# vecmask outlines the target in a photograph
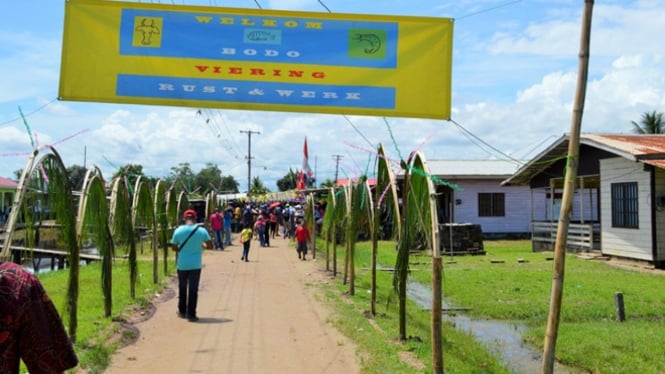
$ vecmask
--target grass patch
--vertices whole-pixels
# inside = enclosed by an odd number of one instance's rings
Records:
[[[564,288],[556,356],[563,363],[591,373],[621,373],[630,372],[653,373],[665,372],[665,315],[665,279],[663,275],[646,273],[613,267],[604,262],[585,260],[569,254],[566,258]],[[455,305],[471,308],[468,313],[475,318],[523,321],[529,328],[524,339],[538,350],[542,350],[549,308],[553,271],[552,253],[532,253],[529,241],[485,241],[486,256],[444,257],[444,297]],[[431,266],[428,256],[416,256],[413,260],[411,279],[429,284]],[[614,298],[616,292],[624,293],[627,321],[622,323],[616,321]]]
[[[400,373],[431,372],[431,347],[430,312],[422,309],[409,300],[407,310],[407,333],[411,338],[404,342],[398,341],[398,309],[396,296],[392,290],[392,272],[377,271],[377,316],[372,317],[369,312],[370,306],[370,267],[369,243],[358,243],[356,255],[356,294],[352,297],[345,294],[349,286],[341,284],[342,274],[333,282],[334,287],[322,287],[325,302],[335,311],[329,321],[357,344],[363,373]],[[444,364],[446,372],[455,373],[509,373],[489,351],[475,341],[472,336],[456,330],[448,323],[444,323]],[[394,243],[382,243],[380,258],[379,262],[384,265],[394,263],[395,257]],[[340,250],[338,268],[343,268],[343,255]],[[324,257],[325,253],[319,252],[319,258]]]
[[[80,361],[80,367],[85,368],[87,373],[100,373],[109,364],[111,355],[119,347],[120,339],[108,345],[109,339],[120,331],[121,323],[125,321],[133,310],[144,307],[149,304],[151,299],[168,283],[168,279],[164,277],[162,259],[160,255],[159,277],[161,282],[155,285],[152,281],[152,258],[147,253],[139,258],[138,265],[139,274],[136,290],[137,296],[135,300],[130,297],[129,272],[129,267],[126,260],[116,259],[113,268],[113,304],[112,315],[109,319],[104,317],[104,302],[101,287],[101,273],[100,262],[94,262],[80,268],[80,289],[78,309],[78,329],[75,349]],[[37,274],[40,280],[51,297],[60,315],[64,317],[64,311],[68,270],[64,270]],[[175,266],[172,258],[169,262],[169,271],[175,272]]]
[[[665,316],[665,276],[611,267],[603,262],[584,260],[568,254],[566,261],[562,316],[556,348],[556,358],[566,365],[591,373],[665,373]],[[551,290],[553,261],[551,253],[532,253],[529,241],[485,241],[486,256],[444,257],[443,289],[446,300],[458,306],[472,309],[467,313],[475,318],[520,321],[529,327],[524,340],[538,350],[542,350]],[[321,298],[334,309],[329,321],[357,344],[363,373],[398,373],[431,372],[430,313],[408,301],[407,332],[412,338],[403,343],[398,341],[397,297],[392,290],[392,272],[377,271],[377,316],[369,316],[370,244],[358,243],[356,254],[356,296],[346,296],[347,286],[341,284],[341,273],[331,286],[321,288]],[[102,372],[118,343],[107,346],[107,340],[117,332],[130,310],[146,305],[163,287],[164,278],[160,271],[161,284],[152,284],[152,265],[150,259],[141,258],[139,262],[139,281],[136,300],[129,298],[129,275],[126,261],[116,260],[113,270],[113,317],[104,319],[99,264],[95,263],[81,268],[81,293],[79,301],[79,333],[75,347],[83,368],[90,373]],[[471,336],[444,322],[444,371],[452,373],[510,373],[491,353]],[[64,300],[67,273],[62,271],[39,274],[41,280],[61,313]],[[411,280],[431,284],[431,262],[428,256],[415,254],[411,259]],[[381,242],[377,261],[383,267],[392,267],[395,262],[395,247],[393,242]],[[624,292],[627,322],[615,322],[614,292]],[[343,268],[343,253],[340,247],[338,269]],[[319,250],[319,259],[324,257],[323,251]],[[168,269],[175,270],[172,260]],[[129,339],[132,332],[123,332]]]

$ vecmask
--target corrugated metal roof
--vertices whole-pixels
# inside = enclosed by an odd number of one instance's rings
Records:
[[[514,174],[520,165],[517,161],[498,160],[428,160],[427,164],[432,175],[440,176],[450,179],[458,178],[473,179],[487,179],[506,178]]]
[[[352,178],[348,179],[338,179],[336,185],[336,187],[341,187],[349,185],[351,183],[356,183],[358,180],[358,178]],[[372,186],[376,185],[376,178],[368,178],[369,185]]]
[[[635,135],[613,134],[581,134],[579,143],[606,151],[633,161],[639,161],[660,168],[665,168],[665,135]],[[504,181],[502,185],[527,185],[532,178],[547,168],[561,157],[566,155],[568,151],[568,135],[563,135],[543,151],[521,168],[512,176]]]
[[[16,188],[18,187],[18,183],[12,180],[6,178],[0,177],[0,187],[5,188]]]

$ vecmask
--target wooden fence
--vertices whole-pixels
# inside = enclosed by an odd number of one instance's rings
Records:
[[[590,251],[596,248],[596,242],[599,238],[599,233],[600,227],[598,223],[588,223],[583,224],[577,223],[569,223],[568,234],[566,246],[567,250],[576,251]],[[555,246],[558,222],[532,221],[532,247],[534,251],[547,250],[552,250]]]

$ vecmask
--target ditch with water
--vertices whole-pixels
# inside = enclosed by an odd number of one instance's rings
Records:
[[[443,314],[444,320],[450,321],[458,329],[470,333],[480,342],[501,359],[502,363],[515,373],[524,374],[538,373],[542,371],[542,353],[524,344],[522,336],[528,327],[518,322],[473,319],[455,311],[454,315]],[[407,282],[407,295],[419,306],[425,309],[431,309],[432,299],[432,292],[430,287],[416,282]],[[576,373],[575,370],[555,362],[555,373]],[[448,303],[444,300],[442,304],[443,309],[462,309]]]

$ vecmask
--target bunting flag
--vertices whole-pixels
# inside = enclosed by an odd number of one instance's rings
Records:
[[[313,173],[309,165],[308,160],[308,150],[307,139],[305,136],[303,151],[303,157],[302,169],[305,174],[307,178],[309,178],[313,177]]]

